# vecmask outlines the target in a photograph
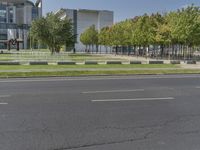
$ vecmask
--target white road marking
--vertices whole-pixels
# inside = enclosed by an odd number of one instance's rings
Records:
[[[91,102],[113,102],[128,101],[152,101],[167,100],[173,100],[176,98],[172,97],[167,97],[163,98],[143,98],[129,99],[109,99],[95,100],[91,100]]]
[[[141,92],[145,90],[143,89],[134,89],[132,90],[115,90],[101,91],[92,91],[82,92],[82,94],[89,94],[102,93],[114,93],[121,92],[119,93],[126,92]]]
[[[146,79],[176,79],[193,78],[200,78],[200,75],[181,75],[183,76],[177,75],[158,75],[150,76],[152,75],[149,75],[145,76],[106,76],[96,77],[92,76],[88,77],[70,77],[62,78],[56,77],[57,78],[52,77],[48,78],[42,78],[30,79],[32,78],[26,79],[8,79],[10,80],[4,79],[6,80],[2,79],[1,78],[0,83],[10,83],[27,82],[49,82],[66,81],[86,81],[91,80],[89,81],[102,80],[132,80],[137,79],[141,80]]]
[[[8,105],[8,103],[0,103],[0,105]]]
[[[6,98],[12,96],[10,95],[0,95],[0,98]]]

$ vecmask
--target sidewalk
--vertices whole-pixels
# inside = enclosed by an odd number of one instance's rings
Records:
[[[108,54],[106,55],[105,56],[105,57],[110,58],[127,59],[125,60],[130,61],[142,61],[143,63],[147,63],[149,61],[163,61],[168,64],[169,64],[171,60],[155,59],[142,57],[138,56],[140,57],[129,55],[131,56],[125,55],[120,55]]]
[[[199,63],[197,64],[181,64],[181,68],[186,69],[200,69],[200,64]]]

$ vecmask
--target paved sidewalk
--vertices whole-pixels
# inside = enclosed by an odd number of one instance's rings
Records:
[[[200,64],[181,64],[181,68],[190,69],[200,69]]]

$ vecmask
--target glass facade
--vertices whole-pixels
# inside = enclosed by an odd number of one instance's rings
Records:
[[[27,48],[28,46],[28,32],[30,27],[31,21],[38,18],[41,14],[38,12],[40,12],[42,8],[40,8],[32,2],[28,0],[27,1],[23,1],[17,2],[14,0],[12,1],[8,1],[0,2],[0,49],[6,49],[7,45],[6,46],[7,41],[13,39],[17,39],[23,41],[20,47],[23,48]]]
[[[14,12],[13,7],[9,7],[9,12],[8,10],[9,16],[8,15],[9,20],[9,23],[14,23]]]
[[[7,39],[7,30],[5,29],[0,29],[0,41],[8,40]],[[5,49],[6,47],[7,46],[3,43],[0,43],[0,49]]]
[[[38,17],[38,9],[34,7],[32,9],[32,20],[39,18]]]
[[[0,4],[0,22],[2,23],[6,23],[7,21],[7,9],[6,5],[4,5]]]

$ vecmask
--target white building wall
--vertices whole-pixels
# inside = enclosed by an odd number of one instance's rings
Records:
[[[24,24],[24,8],[22,7],[18,8],[16,8],[16,23],[19,24]]]
[[[100,30],[100,29],[107,26],[111,26],[113,23],[113,12],[109,11],[104,11],[82,10],[78,10],[77,17],[77,35],[78,33],[77,44],[75,46],[77,51],[83,51],[85,50],[85,46],[80,42],[80,35],[88,28],[93,25],[95,25],[96,28],[99,32]],[[94,47],[95,52],[96,51],[96,47]]]
[[[23,20],[24,24],[29,24],[30,25],[32,21],[32,6],[25,6],[24,9],[24,22]]]
[[[61,11],[60,17],[61,19],[66,17],[66,16],[72,19],[72,23],[76,24],[77,26],[75,30],[76,30],[77,34],[77,42],[75,45],[76,51],[85,51],[85,47],[80,41],[80,35],[88,28],[93,25],[95,25],[96,29],[99,31],[104,27],[113,25],[114,19],[113,20],[113,15],[114,15],[112,11],[107,11],[89,10],[82,9],[78,10],[70,9],[65,9],[64,12],[66,13],[62,13]],[[102,51],[106,51],[105,48],[101,48]],[[96,51],[96,47],[94,47],[95,52]],[[75,13],[75,12],[77,12],[77,17]],[[60,10],[63,11],[63,10],[64,9]]]
[[[99,24],[98,25],[98,30],[102,29],[104,27],[113,25],[114,20],[113,15],[114,15],[113,12],[109,11],[101,11],[99,12],[98,21]]]
[[[78,11],[77,16],[77,35],[78,33],[77,44],[75,46],[77,51],[83,51],[85,50],[85,46],[80,42],[80,37],[81,33],[82,33],[88,28],[93,25],[95,25],[96,29],[98,26],[98,12],[96,11]]]
[[[98,20],[98,24],[99,22],[98,27],[99,32],[103,27],[112,26],[114,22],[114,13],[111,11],[100,11],[99,13]],[[103,46],[100,45],[98,50],[102,52],[100,53],[106,53],[111,51],[111,49],[107,47]]]
[[[13,6],[13,23],[16,23],[16,6]]]
[[[73,22],[74,18],[74,10],[72,9],[68,9],[67,8],[66,13],[63,17],[67,17],[66,16],[71,19],[72,19]]]

